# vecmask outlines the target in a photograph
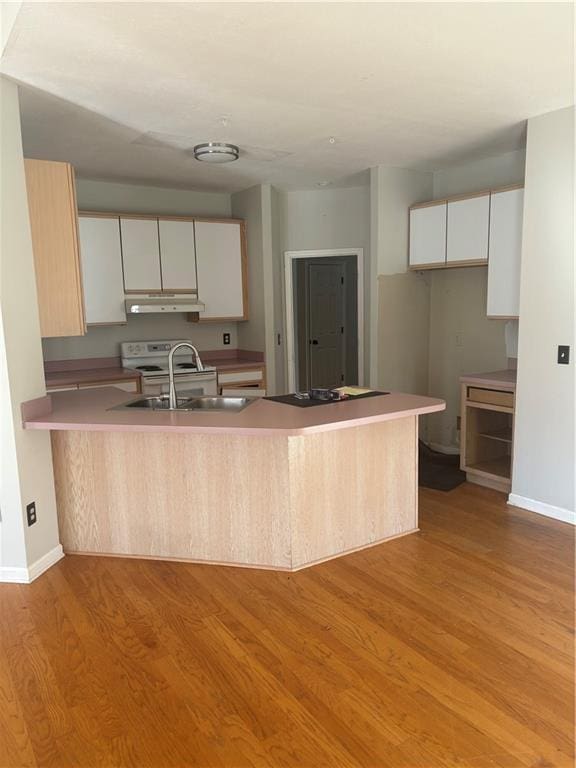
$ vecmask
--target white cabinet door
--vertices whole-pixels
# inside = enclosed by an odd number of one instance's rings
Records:
[[[124,270],[124,283],[126,291],[133,291],[148,292],[161,290],[161,280],[158,229],[158,219],[144,219],[120,218],[122,245],[122,255]]]
[[[446,258],[446,203],[410,209],[409,254],[409,267],[415,267],[420,266],[429,267],[433,265],[438,266],[443,266]]]
[[[447,241],[446,258],[447,264],[461,262],[488,262],[489,201],[491,197],[487,194],[481,196],[449,202],[447,213]]]
[[[196,254],[199,300],[205,303],[206,310],[200,314],[200,319],[245,319],[244,294],[244,269],[242,228],[240,223],[195,221]]]
[[[196,274],[196,262],[194,236],[194,225],[192,221],[181,221],[159,220],[159,235],[162,281],[163,290],[189,291],[196,290],[197,285]]]
[[[524,189],[516,189],[491,194],[490,206],[490,228],[487,305],[487,315],[495,317],[519,317],[519,307],[520,273]]]
[[[88,217],[80,216],[79,221],[80,251],[81,256],[86,324],[105,324],[126,323],[120,235],[119,218]]]

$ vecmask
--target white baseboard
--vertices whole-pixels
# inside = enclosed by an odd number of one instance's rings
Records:
[[[569,524],[576,525],[576,513],[567,509],[551,505],[535,500],[515,494],[510,493],[508,497],[508,504],[552,518]]]
[[[431,450],[448,455],[457,455],[461,452],[458,446],[450,445],[446,445],[433,442],[428,442],[424,441],[425,443]]]
[[[0,567],[0,583],[20,583],[25,584],[30,583],[65,556],[61,544],[51,550],[28,567]]]

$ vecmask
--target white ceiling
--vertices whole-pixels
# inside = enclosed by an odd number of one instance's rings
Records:
[[[28,156],[72,161],[80,176],[189,188],[233,191],[264,181],[286,188],[307,188],[323,181],[344,185],[360,171],[376,164],[429,170],[522,147],[526,118],[569,105],[573,99],[573,3],[23,3],[0,67],[1,71],[25,85],[21,95],[24,145]],[[189,151],[194,144],[209,140],[233,142],[241,147],[241,160],[225,166],[206,166],[194,160]]]

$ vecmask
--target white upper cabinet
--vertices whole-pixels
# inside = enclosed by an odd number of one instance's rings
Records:
[[[242,222],[227,222],[195,221],[195,233],[198,291],[199,299],[205,304],[206,310],[200,314],[200,319],[247,319],[247,309],[245,305],[245,289],[246,281],[245,268],[244,235]]]
[[[446,259],[446,202],[438,204],[429,205],[414,208],[410,210],[410,232],[409,265],[413,268],[423,265],[428,268],[433,265],[438,266],[444,266]]]
[[[162,287],[165,291],[192,291],[197,289],[196,262],[194,232],[194,225],[192,221],[158,220],[161,267]]]
[[[477,263],[488,262],[489,212],[490,194],[480,196],[448,202],[447,219],[447,236],[446,259],[447,267],[451,264],[469,262]]]
[[[138,291],[145,292],[160,291],[162,287],[161,280],[158,228],[158,219],[120,218],[122,245],[122,255],[124,270],[124,283],[126,291]]]
[[[488,270],[488,284],[487,315],[494,317],[509,317],[514,318],[519,316],[519,296],[524,189],[514,189],[491,194],[490,207],[490,248]]]
[[[124,292],[119,217],[95,217],[79,216],[80,251],[84,290],[86,324],[106,324],[125,323]]]

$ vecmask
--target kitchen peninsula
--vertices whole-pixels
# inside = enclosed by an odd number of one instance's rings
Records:
[[[300,409],[268,400],[257,400],[237,413],[114,409],[131,398],[114,387],[58,393],[22,405],[25,428],[51,431],[61,541],[66,552],[153,558],[294,570],[418,530],[417,489],[418,415],[445,409],[442,400],[397,393]]]

